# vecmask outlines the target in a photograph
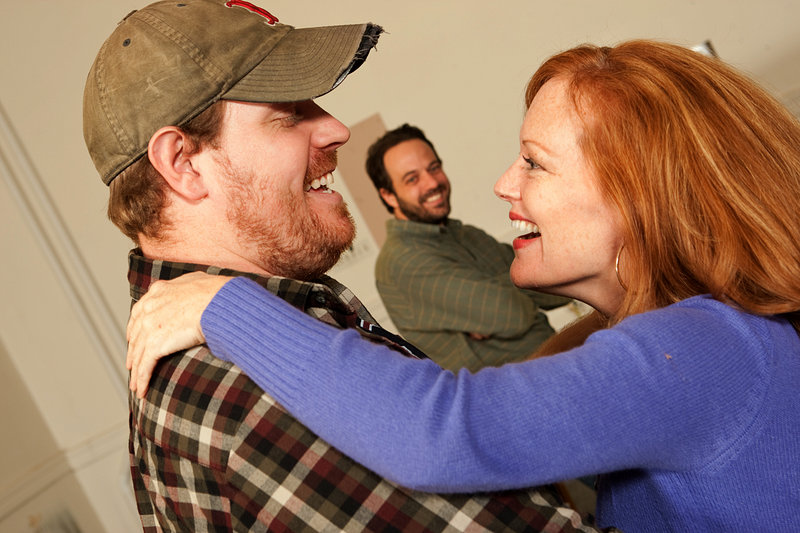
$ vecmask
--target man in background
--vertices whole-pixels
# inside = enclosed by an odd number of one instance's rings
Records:
[[[138,247],[129,254],[131,295],[135,301],[155,282],[198,271],[214,274],[245,275],[307,313],[338,328],[356,328],[363,335],[409,355],[415,348],[369,323],[374,320],[348,289],[324,274],[353,242],[354,226],[340,195],[328,188],[336,165],[336,149],[348,140],[349,130],[312,101],[331,90],[362,64],[383,30],[372,24],[298,29],[279,23],[276,16],[248,2],[217,0],[154,3],[126,16],[103,45],[89,73],[84,96],[84,138],[103,182],[110,187],[109,217]],[[498,494],[447,496],[414,492],[398,487],[338,452],[291,416],[237,367],[214,357],[205,345],[167,357],[157,368],[145,398],[130,397],[130,462],[137,504],[144,531],[385,531],[508,530],[587,531],[575,512],[561,508],[551,487]]]
[[[510,245],[500,243],[480,229],[449,218],[451,186],[435,148],[419,128],[406,124],[385,134],[369,147],[366,169],[384,204],[394,217],[387,221],[387,236],[378,256],[375,268],[377,288],[392,320],[404,337],[416,345],[441,366],[453,370],[464,368],[474,371],[486,366],[497,366],[529,357],[554,331],[541,309],[551,309],[569,303],[569,299],[516,288],[510,280],[509,269],[515,255]]]

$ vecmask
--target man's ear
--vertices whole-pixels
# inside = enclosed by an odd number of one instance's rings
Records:
[[[208,190],[203,178],[193,163],[193,154],[189,154],[187,149],[191,144],[185,132],[174,126],[168,126],[160,129],[151,137],[148,147],[148,156],[153,166],[176,193],[189,201],[198,201],[208,196]]]
[[[399,204],[398,203],[397,198],[395,194],[389,190],[385,188],[380,188],[379,193],[382,199],[390,206],[394,209],[397,209]]]

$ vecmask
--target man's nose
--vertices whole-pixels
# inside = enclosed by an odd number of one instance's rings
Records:
[[[350,130],[341,121],[326,113],[326,117],[321,117],[321,123],[317,136],[319,147],[323,149],[337,149],[348,141],[350,137]]]
[[[308,104],[310,109],[309,114],[313,115],[314,129],[312,139],[312,144],[317,148],[324,150],[335,150],[347,142],[350,136],[350,130],[341,122],[311,100]]]
[[[421,183],[423,187],[426,191],[434,189],[440,187],[441,183],[435,174],[430,172],[426,170],[421,173]]]

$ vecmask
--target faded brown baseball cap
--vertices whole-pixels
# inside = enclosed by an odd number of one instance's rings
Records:
[[[84,92],[83,111],[84,139],[94,163],[104,183],[108,185],[122,171],[146,153],[149,140],[159,128],[170,125],[180,126],[220,99],[267,103],[299,101],[316,98],[330,91],[362,64],[383,30],[371,23],[298,29],[281,23],[269,12],[249,2],[238,0],[168,0],[151,4],[126,16],[102,46],[89,72]]]

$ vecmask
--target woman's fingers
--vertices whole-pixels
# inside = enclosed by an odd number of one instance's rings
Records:
[[[224,283],[231,279],[230,277],[209,275],[201,272],[196,272],[167,281],[157,281],[152,284],[147,292],[132,308],[129,322],[126,329],[128,348],[126,359],[126,368],[131,371],[129,389],[142,398],[147,390],[150,378],[159,359],[165,356],[203,343],[204,339],[200,325],[200,319],[205,308]]]

